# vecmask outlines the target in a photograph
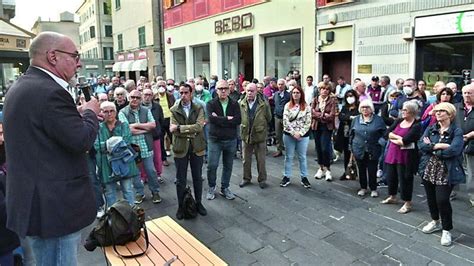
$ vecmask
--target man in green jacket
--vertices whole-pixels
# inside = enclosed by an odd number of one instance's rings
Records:
[[[266,150],[267,126],[271,119],[271,109],[269,104],[262,95],[257,93],[257,86],[253,83],[249,83],[246,88],[246,96],[240,101],[241,119],[241,136],[243,144],[243,179],[238,186],[243,187],[251,183],[252,174],[251,173],[251,168],[252,154],[255,153],[257,164],[259,186],[263,189],[267,186],[266,182],[267,176],[265,162]]]
[[[170,131],[173,136],[173,150],[176,169],[176,183],[178,202],[179,205],[176,217],[179,221],[184,218],[183,205],[185,190],[187,183],[187,175],[188,163],[191,167],[191,171],[193,182],[195,200],[197,204],[197,209],[198,213],[204,216],[208,213],[201,202],[202,194],[202,173],[203,157],[205,153],[206,143],[203,130],[204,122],[204,111],[202,106],[192,102],[192,87],[188,84],[184,84],[180,86],[179,91],[181,97],[179,103],[175,105],[170,109],[171,115]]]

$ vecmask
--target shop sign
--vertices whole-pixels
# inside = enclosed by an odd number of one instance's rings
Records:
[[[140,51],[138,55],[138,59],[145,59],[147,58],[147,54],[146,51],[142,50],[143,51]]]
[[[10,46],[10,42],[9,38],[5,37],[0,37],[0,46]]]
[[[26,48],[26,40],[24,39],[17,39],[16,42],[16,47],[19,48]]]
[[[123,54],[120,54],[119,56],[118,54],[117,61],[124,61],[125,60],[125,56]]]
[[[85,69],[98,69],[99,68],[98,65],[87,65],[86,64]]]
[[[233,17],[215,21],[214,26],[215,24],[215,34],[220,34],[227,33],[235,31],[239,31],[245,29],[253,28],[254,24],[253,23],[253,14],[251,13],[247,13],[239,16],[233,16]]]
[[[432,16],[428,16],[415,18],[415,37],[433,36],[453,34],[471,33],[474,32],[474,11],[462,11],[464,12],[459,12],[440,15]]]
[[[372,64],[360,64],[362,65],[358,65],[358,69],[357,69],[358,71],[357,72],[361,74],[371,74],[372,72]]]
[[[128,53],[127,56],[127,60],[134,60],[134,56],[135,58],[134,53]]]

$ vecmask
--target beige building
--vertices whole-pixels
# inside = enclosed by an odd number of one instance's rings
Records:
[[[89,77],[96,77],[100,75],[112,76],[113,54],[114,54],[112,32],[111,0],[84,0],[80,7],[77,9],[76,14],[79,18],[80,23],[79,28],[79,39],[81,59],[83,65],[80,74]]]
[[[267,75],[274,77],[284,77],[291,71],[298,70],[303,78],[314,74],[315,68],[315,1],[296,1],[264,0],[233,1],[229,0],[203,2],[195,0],[168,6],[165,11],[166,69],[167,76],[181,82],[188,77],[200,75],[208,78],[212,75],[217,75],[221,78],[227,78],[237,79],[239,75],[243,75],[248,81],[255,77],[260,80]]]
[[[30,30],[36,35],[42,32],[48,31],[57,32],[65,35],[71,38],[78,47],[79,45],[79,23],[74,21],[74,14],[66,11],[60,14],[60,21],[44,21],[39,17]]]
[[[150,79],[158,75],[163,75],[164,70],[163,63],[161,23],[161,11],[160,0],[136,0],[132,1],[118,0],[112,1],[112,11],[113,33],[115,57],[115,63],[112,70],[118,75],[129,78],[136,79],[140,76],[146,76]]]

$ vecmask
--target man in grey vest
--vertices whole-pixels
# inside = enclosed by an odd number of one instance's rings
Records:
[[[143,166],[148,177],[149,188],[152,193],[152,203],[160,203],[161,199],[159,193],[159,184],[153,160],[153,140],[152,131],[155,130],[156,124],[151,111],[141,105],[142,96],[140,91],[136,90],[132,90],[129,95],[129,105],[122,109],[119,114],[119,120],[129,124],[132,135],[131,143],[138,145],[140,148],[140,153],[142,160]],[[133,179],[134,188],[136,193],[135,198],[135,203],[140,204],[145,199],[144,186],[138,175]]]

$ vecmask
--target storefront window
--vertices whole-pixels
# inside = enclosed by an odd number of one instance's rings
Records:
[[[227,80],[227,79],[234,78],[234,79],[238,77],[239,58],[238,55],[238,45],[237,41],[232,43],[226,43],[222,44],[223,66],[223,70],[222,77]]]
[[[301,37],[299,33],[285,35],[273,36],[265,38],[265,75],[276,77],[283,77],[287,75],[289,71],[297,70],[301,71]]]
[[[436,81],[440,80],[446,83],[451,81],[456,82],[459,88],[467,84],[472,76],[463,76],[463,70],[472,70],[474,67],[474,39],[459,39],[422,41],[418,42],[417,57],[417,78],[423,78],[427,84],[427,88],[431,89]]]
[[[206,46],[202,46],[196,47],[194,49],[194,75],[196,78],[199,74],[208,79],[209,79],[210,67],[210,56],[209,52],[210,50],[209,45],[204,45]]]
[[[184,48],[182,49],[178,49],[173,51],[174,69],[174,74],[175,84],[179,84],[179,82],[184,81],[186,81],[186,63],[185,54],[185,50]]]

